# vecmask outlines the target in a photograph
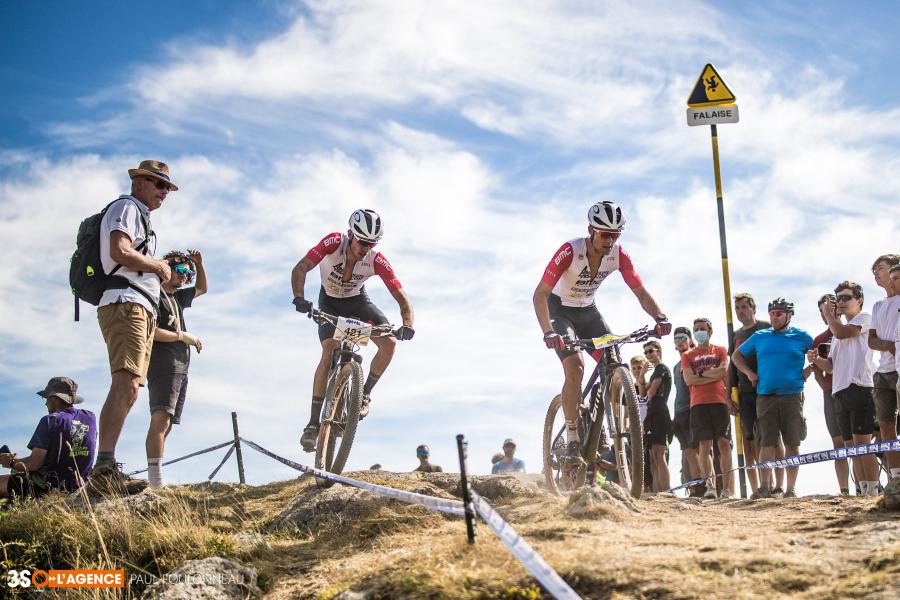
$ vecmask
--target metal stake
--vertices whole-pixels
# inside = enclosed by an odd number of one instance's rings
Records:
[[[238,467],[239,480],[241,484],[245,484],[245,479],[244,470],[240,440],[237,421],[237,416],[236,412],[231,412],[234,436],[234,446]]]
[[[475,513],[468,487],[466,462],[467,456],[467,441],[465,443],[463,433],[456,436],[460,465],[461,482],[467,532],[468,544],[475,544]]]

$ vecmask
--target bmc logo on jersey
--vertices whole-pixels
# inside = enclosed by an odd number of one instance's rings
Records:
[[[340,234],[336,234],[325,239],[324,241],[324,245],[326,248],[336,243],[340,243],[342,238]]]
[[[565,247],[554,259],[555,266],[559,266],[564,259],[572,255],[572,249],[569,247]]]
[[[375,255],[375,263],[384,266],[388,266],[388,264],[384,257],[379,253]]]

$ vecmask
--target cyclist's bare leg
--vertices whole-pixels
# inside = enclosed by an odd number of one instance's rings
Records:
[[[332,339],[327,339],[321,342],[322,348],[322,353],[320,358],[320,362],[317,366],[314,377],[312,395],[318,397],[324,397],[326,392],[328,375],[331,367],[331,363],[334,350],[339,349],[339,341]]]
[[[581,388],[584,371],[584,362],[580,353],[569,356],[562,360],[562,364],[564,371],[565,379],[561,394],[562,398],[562,406],[564,415],[567,422],[572,422],[577,421],[578,415],[578,407],[581,397]]]
[[[720,467],[723,479],[723,490],[734,496],[734,474],[732,471],[732,450],[730,440],[724,437],[720,437],[717,441],[719,451]]]
[[[374,337],[370,340],[377,346],[377,351],[371,362],[370,371],[380,376],[385,372],[393,357],[397,342],[395,338],[391,337]]]

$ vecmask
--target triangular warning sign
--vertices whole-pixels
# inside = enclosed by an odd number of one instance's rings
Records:
[[[713,105],[722,105],[733,104],[736,100],[735,96],[727,86],[712,64],[706,64],[705,68],[698,79],[688,100],[687,105],[692,108]]]

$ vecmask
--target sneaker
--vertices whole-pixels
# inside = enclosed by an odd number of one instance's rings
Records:
[[[840,491],[840,496],[845,497],[849,497],[850,495],[849,488],[841,488]]]
[[[792,489],[787,489],[789,490],[785,491],[782,497],[785,498],[796,498],[797,496],[796,492]]]
[[[370,396],[368,394],[364,394],[361,399],[359,411],[359,421],[363,420],[369,413],[369,408],[371,400]]]
[[[766,498],[772,498],[773,494],[772,490],[771,490],[766,487],[761,487],[755,492],[750,496],[750,499],[754,500]]]
[[[725,489],[724,488],[720,496],[721,499],[729,499],[733,498],[733,492],[729,490]]]
[[[581,455],[580,441],[574,440],[567,444],[565,453],[561,458],[561,462],[572,467],[577,467],[586,466],[586,463]]]
[[[319,424],[308,424],[304,430],[300,441],[304,452],[311,452],[315,451],[315,448],[319,430]]]
[[[772,488],[771,493],[773,498],[780,498],[784,496],[784,491],[781,487],[775,486],[777,487]]]
[[[715,488],[709,487],[705,492],[702,497],[703,499],[707,500],[712,499],[716,499],[717,497]]]
[[[122,463],[110,462],[103,462],[95,465],[90,475],[88,484],[90,491],[103,495],[128,495],[140,493],[149,485],[147,480],[134,478],[122,472]]]

